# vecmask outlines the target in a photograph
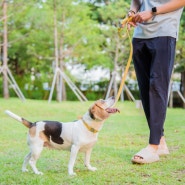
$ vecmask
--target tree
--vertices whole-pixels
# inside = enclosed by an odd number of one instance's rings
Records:
[[[4,98],[9,98],[8,80],[7,76],[8,76],[6,68],[7,68],[8,59],[7,56],[7,48],[8,44],[7,31],[7,3],[5,0],[2,2],[3,16],[2,18],[3,22],[3,44],[2,48],[3,52],[2,51],[3,59],[3,67],[2,71],[0,71],[1,73],[3,70],[3,90]]]
[[[14,69],[14,73],[16,73],[18,78],[22,79],[23,76],[29,84],[30,79],[25,77],[31,75],[33,69],[36,76],[40,73],[43,75],[48,74],[45,80],[52,80],[51,75],[53,72],[51,65],[54,60],[54,37],[53,32],[54,28],[53,23],[53,0],[35,2],[35,1],[24,2],[26,1],[18,1],[12,1],[9,7],[9,14],[13,15],[9,21],[9,46],[8,55],[10,68]],[[56,2],[58,38],[59,59],[60,67],[64,67],[65,63],[78,64],[78,63],[86,65],[87,68],[100,64],[106,60],[106,56],[101,51],[100,43],[102,39],[100,33],[97,23],[90,18],[90,8],[84,3],[75,3],[70,0],[63,0],[62,2],[57,0]],[[22,80],[18,82],[23,84]]]
[[[184,97],[185,97],[185,47],[184,49],[185,41],[185,31],[184,33],[185,25],[185,11],[184,9],[181,19],[181,23],[180,28],[179,39],[177,43],[177,50],[176,59],[175,72],[177,72],[181,74],[181,91]],[[185,104],[183,105],[184,107],[185,109]]]
[[[65,0],[55,0],[56,4],[56,9],[57,15],[56,19],[58,55],[59,67],[69,75],[71,74],[66,71],[65,64],[75,65],[77,64],[84,65],[86,69],[90,69],[96,66],[100,66],[110,69],[111,73],[116,71],[119,77],[120,77],[129,55],[129,47],[128,38],[119,38],[117,31],[120,21],[125,17],[130,5],[130,1],[114,0],[91,0],[87,1],[83,0],[79,1]],[[8,64],[20,86],[23,88],[26,83],[34,91],[41,88],[43,82],[51,82],[54,68],[52,64],[55,62],[54,27],[54,13],[53,4],[54,0],[49,0],[45,1],[41,0],[36,1],[32,0],[28,1],[21,0],[17,1],[9,1],[7,14],[8,16]],[[176,70],[181,71],[183,81],[184,68],[184,41],[185,36],[183,31],[185,26],[184,21],[185,19],[184,14],[181,20],[181,29],[179,40],[177,44],[177,51],[179,51],[176,60]],[[117,83],[115,79],[114,94],[117,94]],[[0,23],[0,30],[3,30],[2,20]],[[0,12],[0,21],[3,17],[3,12]],[[35,80],[31,79],[30,76],[34,76]],[[0,37],[2,41],[2,31]],[[182,91],[184,88],[182,81]],[[2,2],[0,5],[2,8]]]
[[[90,16],[90,10],[88,6],[84,3],[78,3],[74,4],[74,2],[69,0],[65,1],[56,1],[57,5],[55,9],[57,13],[57,20],[58,40],[57,44],[59,49],[59,67],[63,72],[65,68],[65,63],[70,62],[71,65],[76,64],[84,64],[88,68],[99,63],[100,63],[100,57],[102,62],[103,55],[100,51],[100,41],[101,41],[99,33],[99,29],[95,21],[91,20]],[[80,11],[76,11],[79,9]],[[65,94],[64,92],[61,94]],[[92,60],[94,63],[93,65]],[[64,84],[63,87],[64,90]]]
[[[103,47],[106,53],[108,57],[109,55],[109,59],[111,66],[109,66],[112,70],[112,75],[114,79],[114,94],[116,97],[117,91],[117,84],[116,75],[117,73],[120,79],[121,75],[124,70],[124,66],[125,66],[128,59],[130,47],[128,41],[129,41],[127,37],[123,38],[120,38],[118,34],[118,28],[121,20],[126,17],[126,13],[128,12],[128,7],[129,7],[128,3],[127,3],[123,1],[120,0],[116,1],[112,1],[106,2],[106,6],[104,6],[99,10],[102,21],[101,25],[102,24],[103,24],[105,29],[102,29],[102,33],[104,34],[105,40]],[[125,29],[125,33],[120,33],[125,35],[126,31]]]

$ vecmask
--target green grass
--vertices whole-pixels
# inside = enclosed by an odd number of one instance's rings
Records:
[[[113,115],[106,121],[103,128],[99,134],[99,139],[93,149],[91,160],[92,165],[99,169],[95,172],[91,172],[86,169],[83,164],[84,155],[79,152],[74,169],[77,174],[77,177],[70,177],[67,172],[67,168],[69,157],[69,152],[65,151],[60,151],[45,149],[44,150],[37,164],[39,170],[43,172],[43,176],[34,175],[29,167],[30,173],[22,173],[21,168],[24,157],[29,151],[26,141],[27,133],[27,128],[20,123],[5,115],[4,111],[8,109],[31,121],[46,120],[71,121],[75,120],[84,113],[93,102],[64,102],[60,103],[54,102],[48,103],[47,101],[27,100],[24,103],[17,99],[12,98],[8,100],[0,99],[0,176],[0,185],[89,185],[164,185],[180,185],[185,183],[185,109],[168,109],[165,127],[166,138],[171,154],[161,158],[160,162],[144,165],[133,165],[130,161],[132,156],[139,150],[147,145],[148,141],[148,130],[143,111],[135,108],[135,104],[132,102],[116,103],[122,113]]]

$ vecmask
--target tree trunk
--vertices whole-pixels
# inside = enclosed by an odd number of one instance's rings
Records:
[[[181,72],[181,91],[184,98],[185,96],[185,71]],[[183,105],[183,108],[185,108],[185,102]]]
[[[3,3],[3,11],[4,23],[3,38],[3,92],[4,98],[8,99],[9,97],[8,81],[7,66],[7,47],[8,43],[7,34],[7,3],[5,0]]]
[[[60,40],[60,44],[59,57],[60,70],[63,72],[64,72],[64,65],[63,58],[64,60],[63,47],[63,35],[62,35]],[[66,89],[65,82],[63,78],[60,79],[61,87],[61,94],[62,100],[66,100]]]
[[[59,62],[58,61],[59,56],[58,51],[58,37],[57,22],[57,15],[56,4],[56,0],[54,0],[53,3],[54,19],[54,39],[55,55],[55,68],[58,69],[59,66],[58,65]],[[61,100],[60,84],[60,75],[57,70],[56,87],[56,100],[60,102]]]

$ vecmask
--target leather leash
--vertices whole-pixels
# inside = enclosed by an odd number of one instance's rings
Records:
[[[125,83],[125,82],[128,72],[132,59],[133,51],[133,47],[131,38],[127,25],[131,20],[132,22],[132,17],[126,17],[121,23],[120,27],[118,29],[118,35],[122,38],[123,38],[127,35],[129,39],[130,51],[129,56],[125,70],[121,80],[120,86],[118,91],[114,105],[116,104],[121,94],[123,87]],[[124,28],[122,27],[126,27],[126,35],[122,35],[121,32],[122,32]]]

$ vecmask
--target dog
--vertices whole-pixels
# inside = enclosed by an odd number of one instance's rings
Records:
[[[82,118],[76,121],[70,122],[64,122],[66,123],[55,121],[40,121],[33,123],[15,114],[8,110],[5,111],[6,114],[20,122],[29,129],[28,136],[28,140],[27,142],[29,146],[30,151],[25,157],[22,167],[22,172],[27,172],[27,164],[29,163],[32,169],[35,174],[42,175],[43,173],[36,168],[36,163],[44,147],[48,147],[53,149],[66,150],[70,150],[70,157],[68,165],[68,175],[76,175],[73,169],[78,152],[85,152],[85,158],[84,163],[88,170],[96,172],[97,168],[90,165],[90,160],[92,149],[96,142],[98,138],[98,134],[102,127],[105,120],[113,113],[119,112],[118,108],[112,108],[115,102],[115,97],[111,97],[103,101],[102,99],[96,101],[82,117]]]

